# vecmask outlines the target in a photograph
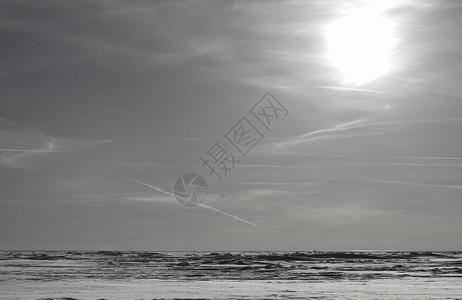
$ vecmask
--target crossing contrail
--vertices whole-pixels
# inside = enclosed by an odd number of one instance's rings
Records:
[[[273,230],[262,226],[252,222],[236,216],[225,212],[205,204],[200,203],[199,206],[210,209],[227,216],[232,218],[238,221],[257,227],[272,231],[274,232]],[[168,192],[160,188],[150,184],[145,183],[141,181],[131,178],[129,178],[133,181],[140,184],[151,188],[157,191],[166,195],[173,196],[174,196],[174,193],[170,192]]]

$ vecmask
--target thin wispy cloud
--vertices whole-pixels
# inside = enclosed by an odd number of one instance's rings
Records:
[[[0,151],[9,152],[30,152],[47,153],[54,153],[71,152],[69,151],[64,151],[54,150],[42,149],[38,150],[30,149],[14,149],[4,148],[0,148]]]
[[[261,149],[255,150],[257,151],[270,154],[277,154],[293,156],[309,157],[330,158],[341,158],[364,159],[386,159],[409,160],[453,160],[457,161],[458,160],[462,160],[462,157],[456,157],[434,156],[410,156],[388,155],[354,155],[332,154],[324,154],[305,152],[276,151]]]
[[[339,133],[343,133],[351,130],[364,128],[371,125],[370,120],[361,118],[356,120],[340,123],[330,128],[316,130],[294,137],[289,140],[277,143],[269,146],[276,150],[284,149],[296,145],[314,141],[319,140],[337,138],[345,138],[366,135],[377,135],[384,134],[380,132],[370,133],[371,132],[363,133],[357,133],[348,135],[336,135]]]
[[[425,183],[417,182],[404,181],[394,180],[372,179],[361,179],[361,180],[370,182],[386,184],[395,185],[399,185],[411,187],[423,187],[432,188],[451,189],[455,189],[457,190],[462,189],[462,185],[440,184]]]
[[[65,138],[54,137],[38,133],[30,132],[3,130],[0,142],[4,145],[13,144],[15,147],[0,147],[0,163],[12,167],[25,167],[35,158],[43,154],[74,154],[81,153],[88,150],[111,141],[107,139],[99,140],[76,140]]]

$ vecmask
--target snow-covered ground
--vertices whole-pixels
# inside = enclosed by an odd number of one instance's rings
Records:
[[[458,252],[299,252],[236,252],[232,253],[180,252],[71,252],[56,251],[40,252],[12,252],[0,251],[0,300],[27,299],[83,299],[88,300],[109,299],[272,299],[462,299],[462,253]]]
[[[277,281],[273,280],[269,281],[186,281],[164,280],[87,280],[40,282],[4,282],[0,284],[1,294],[0,299],[4,300],[21,299],[58,299],[62,298],[87,299],[118,299],[122,300],[139,299],[287,299],[427,299],[462,299],[462,280],[459,278],[413,279],[387,279],[363,281],[295,281],[289,280]]]

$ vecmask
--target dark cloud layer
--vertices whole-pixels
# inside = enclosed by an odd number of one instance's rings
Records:
[[[11,249],[100,249],[104,248],[168,250],[257,249],[292,250],[323,249],[460,249],[460,220],[462,188],[461,91],[461,5],[455,1],[395,1],[374,4],[395,23],[397,43],[394,52],[392,70],[383,77],[359,86],[345,85],[326,59],[325,26],[353,8],[368,6],[370,2],[360,1],[256,1],[0,1],[0,248]],[[280,120],[257,147],[219,184],[201,165],[200,157],[232,127],[269,90],[289,109],[289,116]],[[178,205],[173,198],[130,180],[137,179],[170,192],[176,176],[192,171],[203,174],[211,188],[205,204],[263,226],[255,227],[203,207],[187,209]]]

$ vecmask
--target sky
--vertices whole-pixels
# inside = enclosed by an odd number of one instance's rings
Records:
[[[462,246],[462,98],[462,3],[458,1],[223,1],[201,0],[179,1],[57,1],[0,0],[0,249],[101,249],[166,251],[257,250],[344,250],[367,249],[413,250],[460,250]],[[177,177],[190,172],[198,174],[207,182],[208,194],[201,206],[183,207],[172,194]],[[220,181],[203,162],[218,141],[238,161]],[[225,139],[238,132],[240,122],[249,122],[260,135],[243,156]],[[266,94],[278,100],[269,129],[249,110],[267,101]],[[349,29],[350,19],[370,22]],[[383,18],[388,36],[373,21]],[[343,24],[336,35],[329,33],[334,24]],[[358,31],[367,32],[366,39],[351,35]]]

